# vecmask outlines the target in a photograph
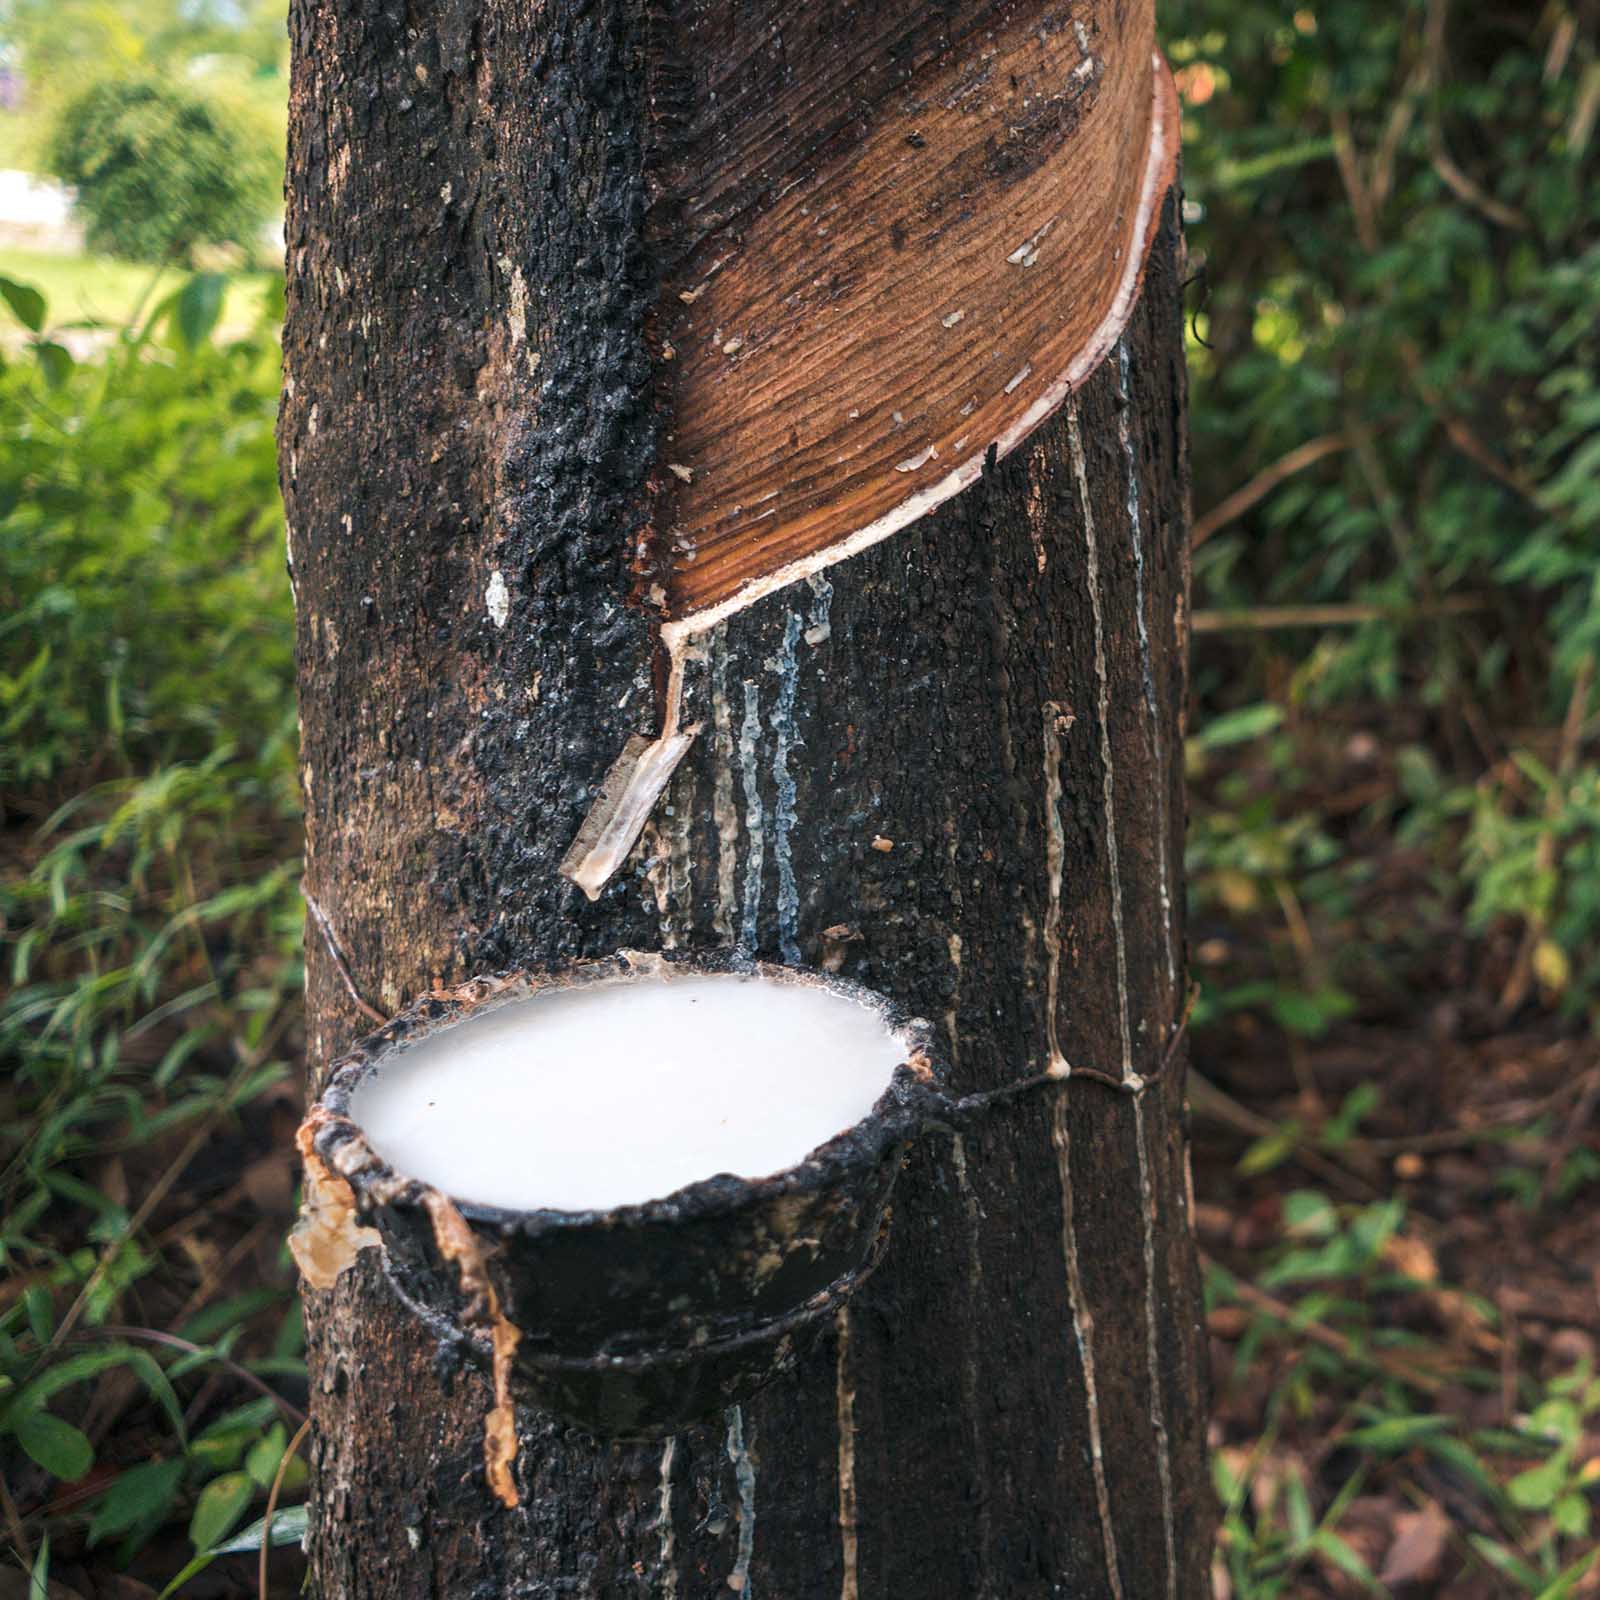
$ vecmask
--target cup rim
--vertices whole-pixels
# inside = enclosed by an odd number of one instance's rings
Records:
[[[822,1191],[876,1165],[891,1147],[907,1142],[940,1112],[943,1076],[933,1026],[866,985],[818,969],[759,961],[733,950],[647,951],[621,949],[613,955],[502,971],[421,996],[331,1062],[323,1092],[306,1115],[311,1147],[330,1169],[349,1182],[363,1211],[384,1207],[418,1208],[429,1193],[443,1194],[466,1221],[508,1236],[529,1237],[569,1229],[628,1229],[681,1223],[731,1212],[778,1197]],[[623,984],[678,976],[743,976],[818,988],[871,1010],[902,1047],[903,1057],[867,1116],[820,1144],[791,1166],[760,1177],[715,1173],[645,1202],[582,1210],[507,1207],[463,1199],[397,1169],[376,1152],[350,1111],[355,1091],[385,1064],[425,1039],[510,1004],[553,990]]]

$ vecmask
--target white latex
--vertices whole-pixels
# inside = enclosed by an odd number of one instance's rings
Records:
[[[375,1151],[396,1170],[462,1200],[518,1209],[583,1210],[644,1202],[719,1173],[761,1178],[797,1164],[818,1146],[868,1115],[905,1053],[872,1010],[814,986],[727,975],[638,980],[547,992],[442,1030],[389,1060],[356,1091],[350,1111]]]

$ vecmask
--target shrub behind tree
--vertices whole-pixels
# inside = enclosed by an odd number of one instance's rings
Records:
[[[276,164],[269,141],[255,137],[246,120],[215,100],[188,88],[145,78],[125,78],[97,82],[65,104],[51,138],[48,159],[54,175],[77,190],[77,207],[91,248],[134,259],[157,260],[171,255],[187,263],[198,244],[234,243],[249,247],[270,213],[275,192]]]

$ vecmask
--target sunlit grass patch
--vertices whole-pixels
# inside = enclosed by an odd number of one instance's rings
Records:
[[[78,254],[0,245],[0,275],[34,285],[45,295],[57,326],[96,325],[108,334],[127,325],[181,285],[190,274],[177,268],[158,266],[89,253]],[[216,333],[222,341],[243,337],[260,319],[263,296],[275,274],[262,271],[231,272]],[[13,325],[0,326],[0,341],[13,348],[21,341],[21,332]]]

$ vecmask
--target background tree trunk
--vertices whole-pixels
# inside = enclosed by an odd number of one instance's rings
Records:
[[[1182,1007],[1181,880],[1186,482],[1178,197],[1168,193],[1139,302],[1122,338],[1080,393],[968,490],[892,538],[719,624],[688,662],[687,712],[706,724],[623,874],[591,905],[556,870],[612,757],[652,713],[651,619],[624,604],[668,429],[647,352],[661,269],[651,238],[651,102],[665,7],[444,0],[427,15],[350,0],[295,0],[283,470],[299,631],[308,884],[337,927],[358,985],[387,1011],[439,980],[619,948],[737,943],[768,958],[834,966],[945,1026],[957,1092],[1003,1085],[1063,1057],[1077,1067],[1153,1080],[1139,1095],[1084,1079],[1063,1096],[1019,1096],[962,1137],[928,1136],[902,1176],[889,1259],[789,1380],[662,1447],[595,1442],[531,1411],[520,1416],[519,1509],[503,1509],[483,1480],[484,1380],[442,1358],[389,1295],[368,1251],[331,1291],[305,1296],[313,1380],[313,1568],[321,1598],[509,1595],[877,1597],[1195,1596],[1206,1592],[1210,1542],[1198,1286],[1188,1228],[1179,1071],[1161,1071]],[[308,1025],[314,1079],[364,1024],[315,938],[308,946]],[[969,4],[926,24],[973,35],[991,8]]]

